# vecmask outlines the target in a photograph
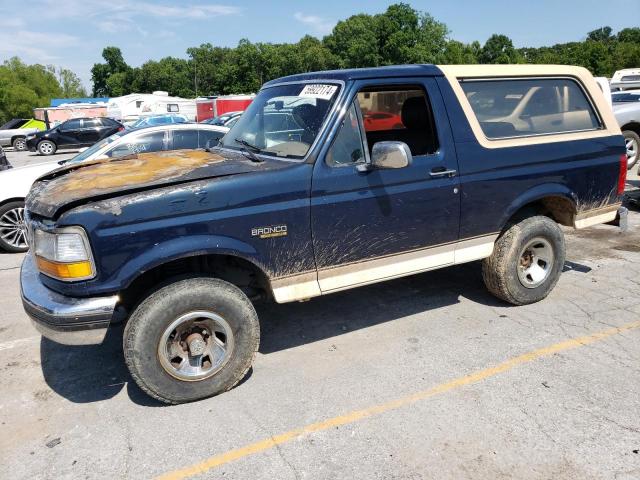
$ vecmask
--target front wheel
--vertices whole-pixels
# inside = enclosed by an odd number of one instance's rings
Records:
[[[548,295],[557,283],[565,262],[565,244],[563,232],[555,221],[545,216],[532,216],[510,226],[497,240],[492,255],[484,260],[482,268],[483,278],[488,290],[498,298],[515,305],[523,305],[540,301]]]
[[[126,325],[123,338],[125,361],[134,380],[149,395],[165,403],[177,404],[197,400],[215,395],[230,389],[242,379],[250,367],[258,348],[260,335],[258,317],[252,304],[242,291],[230,283],[215,278],[194,278],[175,282],[158,290],[145,299],[136,309]]]

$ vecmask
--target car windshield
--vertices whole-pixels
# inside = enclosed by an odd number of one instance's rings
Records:
[[[272,156],[301,159],[305,156],[325,122],[339,88],[336,84],[296,84],[280,85],[263,89],[223,139],[221,143],[222,147],[242,150],[249,149],[256,153]]]
[[[640,102],[640,93],[623,93],[621,94],[616,94],[612,95],[612,101],[615,103],[623,103],[636,102]]]
[[[74,157],[68,160],[60,162],[60,164],[68,165],[78,163],[86,160],[95,153],[101,149],[105,146],[115,141],[121,137],[121,133],[116,133],[97,143],[83,151]]]

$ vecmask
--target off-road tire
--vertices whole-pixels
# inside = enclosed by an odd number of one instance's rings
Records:
[[[509,226],[500,236],[496,242],[491,256],[483,260],[482,273],[485,285],[492,294],[501,299],[514,305],[523,305],[537,302],[545,298],[555,286],[563,269],[565,258],[565,244],[563,232],[555,221],[545,216],[532,216]],[[537,237],[541,237],[549,242],[552,246],[554,259],[551,270],[543,283],[535,288],[528,288],[523,285],[518,276],[518,267],[520,260],[520,253],[527,243]]]
[[[25,137],[18,137],[13,139],[12,144],[13,149],[14,147],[14,151],[23,151],[27,150],[26,140]]]
[[[129,319],[124,329],[123,347],[126,364],[137,385],[150,396],[164,403],[175,404],[193,401],[216,395],[232,388],[243,378],[251,366],[259,345],[260,328],[257,314],[251,302],[239,288],[220,279],[200,277],[177,281],[157,290],[140,303]],[[226,364],[211,377],[197,381],[182,381],[169,374],[162,366],[158,357],[158,345],[164,331],[176,318],[187,313],[201,310],[212,311],[223,317],[231,327],[234,335],[234,348]]]
[[[39,154],[47,156],[49,155],[53,155],[56,151],[57,149],[57,145],[53,142],[49,140],[43,140],[38,143],[37,148]],[[50,149],[45,146],[50,145],[51,147]]]

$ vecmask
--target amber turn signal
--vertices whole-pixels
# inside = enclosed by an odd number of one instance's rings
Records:
[[[93,273],[90,261],[84,261],[69,263],[63,263],[51,261],[38,256],[36,258],[38,268],[40,272],[51,277],[63,280],[84,279],[92,277]]]

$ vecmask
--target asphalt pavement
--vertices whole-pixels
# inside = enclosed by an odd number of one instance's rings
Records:
[[[639,479],[640,470],[640,211],[631,211],[627,234],[607,225],[580,231],[567,230],[567,263],[557,287],[547,299],[534,305],[512,308],[486,293],[477,262],[325,296],[304,303],[259,305],[262,333],[261,347],[248,377],[231,391],[214,398],[179,406],[164,406],[150,399],[134,385],[122,361],[121,332],[115,329],[99,347],[66,347],[39,337],[21,308],[18,279],[22,255],[0,254],[0,478],[25,479],[182,478],[289,479]]]

